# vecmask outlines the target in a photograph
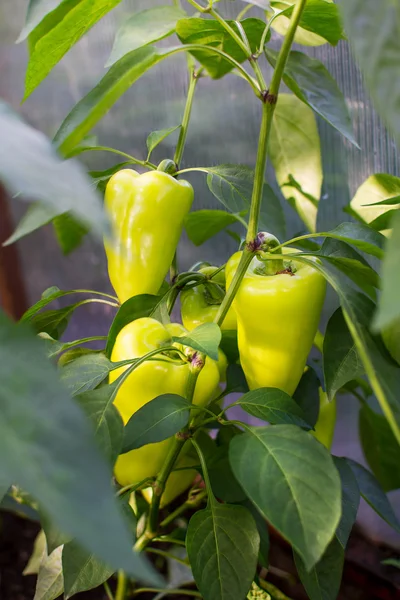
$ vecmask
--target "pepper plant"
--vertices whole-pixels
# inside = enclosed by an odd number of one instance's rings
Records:
[[[395,137],[399,139],[399,59],[399,9],[390,1],[355,0],[237,1],[237,18],[226,19],[222,1],[177,1],[132,14],[117,33],[105,76],[68,114],[51,142],[23,122],[4,103],[1,107],[0,175],[9,190],[35,200],[7,244],[52,221],[65,253],[74,250],[88,230],[104,239],[110,279],[117,296],[98,291],[48,289],[15,326],[0,312],[0,403],[0,492],[3,507],[24,512],[40,521],[42,529],[26,572],[38,574],[35,600],[53,600],[102,586],[109,600],[127,600],[148,592],[159,599],[169,594],[219,600],[286,598],[269,580],[269,527],[291,544],[298,575],[310,599],[335,600],[339,591],[346,547],[361,497],[397,531],[400,525],[384,492],[399,488],[400,403],[398,272],[400,180],[392,175],[374,174],[363,184],[347,209],[347,219],[329,232],[316,230],[322,175],[316,113],[353,144],[357,144],[343,94],[323,64],[292,45],[336,45],[348,35],[378,110]],[[255,168],[240,165],[196,166],[181,168],[196,87],[206,78],[217,79],[237,75],[247,82],[249,98],[261,108]],[[180,126],[150,133],[142,159],[98,144],[88,134],[119,98],[153,66],[180,52],[187,56],[189,90]],[[29,53],[25,90],[26,99],[76,41],[120,0],[30,0],[21,40],[28,39]],[[360,403],[360,438],[370,470],[350,459],[331,455],[337,404],[343,395]],[[238,251],[225,264],[200,262],[183,272],[176,250],[183,227],[196,247],[224,229],[237,241]],[[63,342],[61,338],[74,311],[90,302],[107,303],[115,312],[108,335]],[[281,214],[280,201],[264,177],[269,156],[282,196],[300,216],[305,228],[293,239],[279,239],[272,214]],[[100,151],[123,157],[123,162],[90,178],[77,156]],[[219,210],[198,210],[195,191],[185,178],[191,171],[206,177],[209,189],[221,205]],[[323,335],[318,329],[327,284],[336,292],[340,307],[331,315]],[[154,148],[179,128],[175,153],[156,165],[151,161]],[[71,295],[77,300],[55,310],[50,303]],[[281,40],[278,51],[271,49],[271,32]],[[294,114],[303,127],[290,127]],[[272,77],[266,78],[266,63],[273,67]],[[97,198],[105,192],[104,211]],[[96,340],[100,351],[85,346]],[[176,578],[175,563],[185,570]],[[157,44],[169,36],[171,44]]]

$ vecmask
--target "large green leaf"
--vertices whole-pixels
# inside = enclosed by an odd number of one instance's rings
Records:
[[[53,68],[69,50],[97,21],[118,4],[121,0],[79,0],[68,0],[61,3],[41,21],[29,36],[30,55],[26,75],[24,100],[28,97],[50,72]]]
[[[246,60],[247,56],[225,28],[217,21],[208,19],[191,17],[193,18],[179,20],[176,26],[176,33],[183,44],[200,44],[205,46],[204,50],[197,50],[190,51],[193,55],[207,70],[210,76],[216,79],[220,78],[233,69],[233,65],[222,56],[211,53],[206,48],[207,46],[211,47],[215,47],[229,55],[238,62],[242,63]],[[252,52],[256,51],[258,47],[265,28],[265,24],[261,19],[249,18],[240,22],[243,28],[249,41]],[[237,25],[235,21],[227,21],[237,35],[240,35]]]
[[[333,261],[329,261],[323,256],[319,254],[319,262],[310,262],[308,258],[301,258],[298,254],[296,259],[311,265],[322,272],[339,296],[346,322],[352,336],[373,390],[390,425],[396,438],[400,442],[400,370],[389,357],[387,352],[382,347],[382,342],[372,336],[369,330],[371,325],[372,317],[375,307],[373,302],[365,295],[356,289],[337,267]]]
[[[357,514],[360,501],[360,493],[357,481],[350,466],[344,458],[333,457],[334,462],[340,476],[342,489],[342,512],[341,519],[336,532],[336,538],[345,550],[353,526],[356,521]]]
[[[45,358],[41,342],[23,325],[14,325],[0,312],[0,375],[2,383],[0,391],[0,454],[5,457],[0,466],[0,479],[14,481],[31,493],[61,530],[76,536],[80,543],[116,568],[122,568],[133,575],[153,581],[158,579],[142,557],[132,554],[130,543],[113,497],[110,484],[111,470],[100,458],[88,424],[81,411],[71,400],[58,379],[55,368]]]
[[[320,404],[320,395],[319,391],[322,384],[314,369],[309,367],[304,373],[292,397],[301,408],[307,422],[313,427],[314,427],[318,419]]]
[[[281,390],[276,388],[260,388],[246,393],[240,399],[235,402],[235,405],[239,405],[249,414],[260,419],[270,422],[272,424],[293,424],[308,429],[313,428],[305,420],[305,416],[299,405],[287,394]]]
[[[248,510],[241,506],[236,506],[225,504],[218,504],[215,500],[205,509],[197,512],[190,520],[187,532],[186,543],[189,558],[196,584],[205,600],[243,600],[249,589],[255,574],[259,547],[259,535],[253,518]]]
[[[60,152],[65,155],[72,151],[75,147],[114,104],[131,86],[134,82],[153,66],[177,50],[171,48],[163,49],[158,49],[152,46],[145,46],[128,54],[113,65],[99,83],[75,106],[62,123],[54,138],[54,142]]]
[[[353,132],[351,118],[344,97],[337,84],[323,63],[301,52],[293,51],[289,55],[283,78],[285,83],[294,94],[347,138],[352,144],[357,145]],[[268,60],[275,68],[278,52],[267,48],[265,52]]]
[[[397,206],[400,206],[400,178],[387,174],[379,173],[370,176],[358,189],[350,204],[350,207],[353,214],[367,223],[372,223],[381,216],[381,218],[394,207],[390,205],[383,204],[382,201],[390,201],[391,197],[397,200]]]
[[[388,499],[375,477],[366,469],[363,466],[352,460],[347,458],[346,461],[350,466],[357,481],[361,495],[377,514],[389,524],[394,529],[400,533],[400,523],[394,512]]]
[[[294,95],[286,94],[280,94],[274,115],[269,152],[278,183],[283,194],[294,207],[305,224],[310,231],[315,231],[318,206],[323,178],[322,173],[320,142],[316,121],[312,110]],[[301,187],[303,193],[294,187],[286,185],[292,176]]]
[[[186,15],[185,11],[173,6],[157,6],[140,12],[132,14],[129,18],[120,28],[117,32],[111,54],[106,64],[107,68],[112,65],[128,53],[155,42],[164,38],[174,33],[177,21]]]
[[[29,0],[24,27],[19,36],[17,43],[22,41],[27,38],[30,33],[35,29],[44,18],[66,0]]]
[[[167,439],[180,431],[188,422],[190,413],[192,406],[190,402],[181,396],[174,394],[164,394],[155,398],[147,403],[134,413],[126,425],[124,432],[124,440],[122,452],[125,453],[148,444],[159,442]]]
[[[309,571],[305,566],[300,556],[296,553],[294,553],[295,564],[301,581],[308,595],[309,600],[335,600],[337,599],[341,583],[344,561],[344,550],[336,537],[334,537],[319,562]]]
[[[317,46],[328,42],[335,46],[344,36],[338,8],[331,0],[308,0],[301,16],[300,25],[296,31],[295,42],[308,46]],[[270,4],[275,11],[284,11],[284,15],[277,17],[273,22],[272,26],[280,35],[285,35],[288,29],[290,18],[294,9],[288,9],[288,4],[295,5],[298,0],[289,0],[289,2],[271,1]]]
[[[400,87],[398,83],[400,76],[400,62],[395,58],[400,56],[400,6],[398,2],[391,0],[339,0],[346,31],[356,59],[362,73],[375,107],[390,131],[394,136],[396,141],[400,145],[400,121],[399,117],[400,101]]]
[[[374,474],[385,492],[400,488],[400,446],[395,437],[385,417],[381,414],[376,413],[366,404],[361,407],[359,415],[359,431],[360,439],[364,454],[367,461]]]
[[[39,201],[48,208],[52,216],[70,211],[81,221],[93,230],[96,235],[100,237],[104,234],[107,222],[100,202],[82,166],[74,160],[64,162],[59,158],[50,142],[43,134],[26,124],[9,111],[6,105],[0,102],[0,127],[2,134],[2,143],[0,151],[0,178],[11,193],[33,201]]]
[[[364,375],[365,370],[356,348],[355,343],[349,331],[341,309],[339,307],[329,320],[325,334],[323,350],[325,385],[329,400],[332,401],[338,390],[350,381]]]
[[[230,460],[233,472],[250,499],[264,516],[292,545],[301,556],[308,571],[321,559],[338,526],[341,514],[341,489],[339,475],[327,450],[309,434],[292,425],[276,425],[268,427],[259,427],[233,438],[230,445]]]

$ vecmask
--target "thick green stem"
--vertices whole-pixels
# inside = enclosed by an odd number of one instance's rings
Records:
[[[226,316],[234,298],[242,280],[254,255],[251,251],[245,249],[242,254],[238,267],[223,301],[220,306],[217,314],[214,320],[215,323],[221,326]]]
[[[137,551],[141,551],[156,537],[158,529],[158,521],[161,498],[165,488],[166,483],[171,472],[180,453],[188,438],[188,431],[187,428],[176,435],[168,453],[167,457],[158,475],[153,488],[153,494],[146,528],[143,534],[137,541],[134,548]],[[204,365],[205,358],[200,352],[195,352],[191,360],[189,377],[187,382],[186,397],[189,402],[192,403],[197,380],[200,373]]]
[[[278,94],[284,70],[302,13],[306,4],[306,0],[299,0],[294,9],[287,33],[279,53],[276,65],[269,89],[265,94],[258,146],[254,181],[252,195],[248,228],[246,238],[247,245],[243,253],[237,270],[214,322],[221,325],[228,311],[256,249],[254,242],[258,232],[258,222],[263,193],[265,171],[267,159],[268,147],[274,112],[278,98]]]
[[[171,513],[161,522],[160,526],[163,528],[167,526],[174,521],[177,517],[186,512],[186,510],[195,508],[200,505],[207,496],[207,492],[208,491],[204,490],[198,493],[193,499],[189,499],[180,506],[174,511]]]
[[[189,68],[189,84],[187,98],[179,136],[174,156],[174,162],[179,166],[181,161],[186,140],[187,134],[192,108],[195,91],[198,80],[202,70],[201,68],[196,74],[195,68]]]

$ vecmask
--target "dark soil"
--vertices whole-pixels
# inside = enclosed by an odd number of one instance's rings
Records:
[[[393,567],[381,565],[381,561],[394,555],[390,549],[373,545],[356,532],[352,535],[347,552],[342,588],[338,600],[400,600],[400,571]],[[30,556],[35,538],[40,527],[35,523],[3,511],[0,515],[0,600],[33,600],[35,592],[36,576],[23,576],[22,573]],[[296,583],[295,570],[290,549],[283,540],[271,531],[271,564],[275,566],[267,578],[294,600],[307,600],[307,596],[300,584]],[[74,596],[78,600],[108,600],[103,588]],[[145,594],[139,600],[151,600],[154,594]],[[187,596],[180,598],[170,596],[170,600],[186,600]]]

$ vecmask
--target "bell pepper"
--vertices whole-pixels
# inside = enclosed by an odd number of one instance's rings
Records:
[[[137,410],[154,398],[165,393],[172,393],[185,396],[190,368],[188,364],[164,355],[151,361],[147,361],[135,369],[123,383],[119,389],[114,402],[125,424]],[[143,356],[152,350],[168,345],[181,346],[171,340],[171,336],[181,336],[188,332],[178,323],[164,325],[152,318],[140,318],[126,325],[118,335],[110,358],[115,362]],[[138,483],[147,477],[152,477],[159,473],[172,440],[168,439],[161,442],[147,445],[119,456],[115,466],[115,477],[122,486]],[[219,383],[219,371],[216,362],[207,357],[196,384],[193,401],[195,405],[204,406],[214,397]],[[110,383],[116,380],[126,367],[122,367],[111,372]]]
[[[222,270],[213,277],[212,275],[219,268],[212,266],[200,268],[199,272],[205,274],[209,279],[206,284],[201,284],[188,290],[183,290],[180,297],[181,303],[181,311],[182,321],[186,329],[190,331],[202,324],[212,322],[217,314],[224,295],[225,285],[225,274]],[[235,312],[232,306],[231,306],[221,326],[221,330],[237,330],[237,321]]]
[[[382,331],[382,337],[387,350],[395,361],[400,365],[400,319],[394,321],[394,323],[389,326]]]
[[[320,387],[319,392],[320,406],[318,419],[313,431],[310,432],[313,436],[325,446],[329,450],[331,449],[333,441],[335,429],[337,413],[336,397],[329,401],[326,393]]]
[[[238,344],[241,364],[250,389],[256,389],[262,387],[276,387],[292,395],[300,380],[317,330],[326,291],[326,283],[322,275],[311,266],[298,262],[294,259],[284,262],[284,269],[272,275],[265,275],[265,263],[254,257],[243,279],[233,302],[238,322]],[[231,257],[226,266],[227,288],[229,286],[238,266],[242,253],[238,252]],[[282,248],[284,254],[291,254],[298,251],[288,248]]]
[[[162,171],[150,171],[140,175],[135,170],[125,169],[113,175],[107,185],[105,195],[105,207],[111,222],[112,234],[110,238],[105,240],[105,248],[108,262],[108,269],[110,280],[121,303],[137,294],[157,294],[170,267],[183,227],[184,220],[190,209],[193,201],[193,187],[186,181],[177,179]]]

